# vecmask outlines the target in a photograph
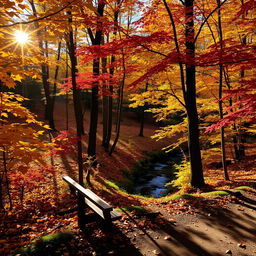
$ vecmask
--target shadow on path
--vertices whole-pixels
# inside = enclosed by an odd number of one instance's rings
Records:
[[[96,223],[98,224],[87,224],[85,229],[83,230],[84,238],[93,249],[97,256],[115,255],[118,256],[143,256],[137,248],[133,244],[127,236],[118,228],[114,225],[110,227],[103,224]]]
[[[173,256],[219,256],[224,255],[227,250],[232,251],[232,255],[247,256],[253,256],[256,252],[255,236],[256,232],[256,214],[254,205],[256,202],[252,196],[248,197],[247,194],[237,194],[238,201],[234,204],[230,204],[228,208],[223,208],[217,205],[207,209],[211,214],[183,215],[176,215],[172,216],[176,221],[176,225],[160,214],[156,217],[146,217],[153,225],[150,229],[141,227],[140,223],[144,219],[135,219],[132,215],[125,211],[124,212],[140,231],[143,235],[137,236],[135,244],[140,248],[144,255],[150,256],[155,254],[151,252],[155,250],[160,253],[156,255]],[[240,243],[245,244],[245,248],[238,246]],[[172,207],[170,204],[165,207]]]

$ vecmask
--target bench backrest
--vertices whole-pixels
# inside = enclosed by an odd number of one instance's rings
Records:
[[[83,195],[85,199],[85,203],[93,210],[99,214],[102,218],[106,218],[109,214],[113,209],[107,202],[102,199],[89,189],[86,189],[79,184],[70,177],[68,176],[63,176],[63,180],[64,180],[71,186],[76,190]]]

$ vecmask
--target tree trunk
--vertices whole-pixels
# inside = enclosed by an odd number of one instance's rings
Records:
[[[66,130],[70,129],[69,128],[69,114],[68,110],[69,106],[68,107],[69,103],[69,98],[68,91],[66,91],[65,98],[65,108],[66,124]],[[69,73],[68,70],[69,72],[68,57],[68,50],[66,47],[66,68],[65,73],[66,71],[65,78],[68,78]]]
[[[55,126],[54,122],[53,113],[51,105],[52,105],[52,100],[50,94],[50,86],[48,80],[49,79],[48,74],[48,67],[46,64],[42,64],[41,68],[42,72],[42,82],[44,90],[46,104],[45,105],[45,118],[49,123],[50,128],[53,130],[55,130]],[[39,44],[42,54],[43,57],[44,55],[43,50],[44,52],[43,44],[42,40]]]
[[[4,211],[3,198],[3,181],[2,176],[3,178],[2,173],[0,173],[0,209],[3,209]]]
[[[191,172],[191,184],[193,187],[200,188],[205,184],[204,181],[201,157],[199,135],[199,122],[197,109],[196,102],[196,90],[195,67],[195,53],[194,30],[194,19],[193,8],[194,0],[185,0],[185,19],[186,21],[185,26],[186,48],[186,65],[185,69],[186,73],[186,85],[187,93],[186,102],[188,121],[188,146],[190,158]]]
[[[121,82],[121,86],[119,96],[119,102],[117,112],[117,116],[116,131],[116,135],[113,144],[110,149],[109,154],[111,156],[115,149],[117,143],[119,139],[120,133],[121,123],[122,113],[123,97],[123,93],[125,80],[122,80]]]
[[[92,88],[91,97],[91,104],[90,123],[89,134],[88,151],[88,155],[94,157],[96,156],[96,142],[98,118],[98,99],[99,85],[98,81],[95,81],[93,84]],[[98,58],[93,60],[93,73],[96,78],[99,74],[99,60]]]
[[[113,114],[113,96],[112,98],[113,92],[113,87],[112,82],[111,80],[114,74],[114,67],[111,67],[109,72],[110,74],[110,79],[109,92],[110,96],[108,96],[108,120],[107,133],[104,145],[105,149],[105,151],[108,151],[111,137],[112,133]],[[115,61],[115,57],[113,54],[111,57],[111,63],[112,65]]]
[[[140,122],[140,129],[139,136],[143,137],[144,135],[144,122],[145,110],[146,104],[145,102],[145,107],[144,105],[141,109]],[[147,91],[148,87],[148,83],[146,83],[145,92]]]
[[[50,111],[52,114],[52,118],[53,116],[55,103],[57,90],[57,80],[59,72],[59,66],[58,63],[55,69],[54,78],[53,90],[51,98],[52,98],[51,102],[51,106],[49,107],[51,107]],[[58,44],[57,56],[56,60],[58,61],[60,60],[61,46],[61,40]]]
[[[239,150],[238,145],[237,134],[234,134],[232,137],[234,152],[234,160],[238,160],[240,158],[239,155]],[[229,90],[231,90],[231,86],[229,78],[227,71],[226,72],[224,68],[224,76],[226,84]],[[233,123],[232,128],[234,132],[238,132],[237,131],[236,123]],[[232,107],[233,105],[233,101],[231,97],[229,100],[229,106]],[[231,107],[231,112],[233,112],[233,110]]]
[[[144,119],[145,113],[144,107],[141,108],[140,119],[140,128],[139,135],[140,137],[144,137],[144,121],[145,117]]]
[[[126,75],[126,69],[125,65],[124,52],[122,48],[122,61],[123,75],[120,88],[119,99],[118,109],[117,116],[116,132],[116,136],[114,140],[113,144],[110,150],[109,155],[111,156],[114,150],[119,139],[120,134],[121,122],[122,114],[123,96],[124,87],[125,83]]]
[[[5,210],[4,205],[3,190],[4,172],[3,170],[0,174],[0,209],[1,209]]]
[[[99,58],[94,58],[93,61],[93,74],[96,79],[92,86],[91,100],[91,104],[90,125],[89,132],[88,151],[88,155],[94,157],[96,157],[96,147],[98,116],[98,98],[99,86],[99,82],[97,78],[100,72],[100,62]],[[93,45],[100,45],[102,40],[102,32],[100,28],[102,24],[101,20],[99,19],[97,23],[97,27],[98,29],[95,34],[94,38],[91,31],[90,36]],[[103,1],[99,1],[97,10],[100,17],[103,17],[103,15],[105,4]]]
[[[241,128],[239,126],[238,129],[238,135],[237,133],[238,139],[238,145],[237,143],[238,149],[238,160],[239,160],[243,157],[245,156],[245,148],[244,144],[246,143],[246,139]],[[241,41],[242,45],[246,45],[246,37],[247,39],[246,35],[243,35]],[[240,77],[242,80],[245,76],[245,71],[242,69],[240,72]]]
[[[3,147],[3,153],[2,151],[3,161],[3,167],[5,179],[6,186],[6,190],[9,200],[9,208],[11,211],[13,207],[12,203],[12,200],[10,190],[10,186],[8,176],[7,162],[6,149],[7,148]]]
[[[226,154],[225,143],[225,139],[224,135],[225,135],[224,127],[220,127],[221,144],[222,162],[222,166],[225,180],[230,180],[229,178],[226,161]],[[223,65],[224,64],[220,63],[219,68],[219,99],[218,103],[219,107],[219,113],[220,119],[223,119],[224,115],[223,114],[223,103],[221,99],[222,99],[223,83]],[[219,6],[218,13],[218,24],[219,32],[220,46],[222,52],[223,46],[222,41],[223,40],[222,27],[221,15],[221,11],[220,6],[221,8],[221,4],[220,0],[217,0],[218,8]],[[220,62],[222,61],[220,58]],[[222,57],[222,53],[221,52],[221,54]]]
[[[50,93],[50,85],[48,81],[49,77],[49,72],[48,68],[49,68],[47,64],[42,64],[41,67],[41,73],[42,81],[45,97],[45,103],[46,101],[45,108],[45,121],[46,119],[49,123],[50,128],[55,131],[55,127],[53,113],[53,108],[51,107],[52,103],[52,101]],[[47,54],[48,48],[47,41],[44,49],[43,42],[40,38],[41,34],[40,36],[39,24],[36,22],[35,21],[35,26],[37,31],[37,35],[39,42],[39,47],[41,56],[43,56],[47,57],[48,53]],[[36,18],[37,16],[37,12],[34,1],[32,0],[33,1],[29,1],[33,12],[33,14]]]
[[[108,96],[106,95],[107,89],[107,84],[108,83],[104,82],[103,87],[103,98],[102,105],[103,127],[102,144],[102,145],[105,149],[106,152],[107,150],[106,143],[108,127],[108,116],[109,118],[108,109]],[[106,65],[107,63],[107,58],[102,58],[102,71],[103,73],[107,73]]]
[[[113,96],[112,98],[113,92],[113,85],[111,79],[110,80],[109,90],[110,96],[108,96],[108,123],[106,140],[105,145],[105,150],[108,151],[109,146],[112,133],[113,114]],[[119,10],[117,9],[114,13],[114,26],[115,24],[113,35],[115,41],[115,38],[117,34],[117,28],[118,22]],[[114,72],[115,71],[114,67],[111,67],[109,71],[110,77],[111,78],[113,78]],[[114,64],[115,60],[115,56],[113,54],[111,57],[111,65]],[[117,3],[118,6],[120,3],[120,1],[118,0]]]
[[[3,169],[0,173],[0,208],[4,210],[6,209],[4,209],[3,198],[3,183],[4,175],[4,171]],[[1,80],[0,81],[0,106],[2,103],[2,96],[3,84]],[[3,125],[1,121],[0,125]]]
[[[71,75],[73,94],[73,100],[75,116],[76,124],[76,131],[78,139],[77,142],[77,158],[79,177],[79,184],[84,187],[83,174],[83,168],[82,147],[82,142],[83,126],[81,122],[83,122],[82,115],[82,110],[80,96],[80,90],[77,86],[76,79],[76,73],[78,72],[77,67],[77,59],[75,55],[75,46],[74,41],[73,30],[71,25],[72,21],[72,15],[70,10],[68,13],[69,17],[70,15],[69,20],[70,29],[69,34],[69,39],[67,43],[69,52],[71,67]],[[85,205],[83,196],[79,194],[78,197],[78,220],[79,226],[82,230],[84,227],[85,221],[84,216],[85,218],[84,213]]]

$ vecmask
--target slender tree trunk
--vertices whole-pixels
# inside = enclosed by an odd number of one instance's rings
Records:
[[[45,118],[49,123],[50,128],[55,131],[55,127],[53,113],[53,109],[51,108],[52,102],[50,90],[50,85],[48,80],[49,78],[49,72],[48,68],[49,68],[47,64],[42,64],[41,67],[41,73],[42,81],[45,97],[45,103],[46,101],[45,108]],[[39,41],[39,45],[40,51],[41,56],[47,57],[48,53],[47,52],[48,48],[47,41],[46,43],[45,47],[44,47],[42,39],[39,37],[41,37],[39,29],[39,24],[35,21],[35,26],[37,30],[37,36]],[[30,3],[33,13],[34,16],[37,17],[37,12],[34,1],[32,0],[30,1]]]
[[[225,136],[224,127],[222,127],[220,128],[221,144],[222,162],[223,171],[225,180],[229,180],[229,178],[226,161],[226,157],[225,140]],[[219,69],[219,99],[223,98],[222,97],[222,82],[223,66],[224,65],[220,64]],[[220,119],[223,119],[223,109],[222,102],[223,101],[219,100],[219,115]]]
[[[145,116],[145,112],[144,107],[141,108],[140,119],[140,128],[139,135],[140,137],[144,137],[144,121],[145,117],[143,116]]]
[[[232,137],[234,150],[235,155],[234,159],[239,161],[241,158],[241,157],[245,156],[245,152],[244,143],[246,142],[245,138],[241,133],[241,129],[235,122],[232,126],[233,130],[236,134],[235,133]],[[231,87],[229,79],[227,72],[224,72],[225,78],[226,83],[229,90],[231,90]],[[242,44],[246,44],[246,37],[244,36],[241,41]],[[243,78],[244,76],[245,75],[243,70],[241,70],[240,73],[240,77]],[[233,101],[231,97],[229,100],[229,106],[231,106],[233,105]],[[233,111],[232,107],[231,109],[231,113]]]
[[[70,129],[69,128],[69,114],[68,110],[69,106],[68,107],[69,103],[69,99],[68,90],[65,95],[65,108],[66,124],[66,130]],[[68,78],[69,74],[69,73],[68,70],[69,72],[68,57],[68,49],[66,46],[66,63],[65,78]]]
[[[5,210],[4,206],[3,193],[3,185],[4,181],[3,183],[4,179],[4,173],[3,169],[0,173],[0,209],[1,209]]]
[[[0,173],[0,209],[3,209],[4,211],[3,198],[3,173]]]
[[[4,169],[2,169],[2,171],[0,173],[0,208],[4,210],[5,210],[3,200],[3,185],[4,173]],[[2,104],[2,99],[3,101],[2,96],[3,98],[2,93],[3,85],[1,79],[0,81],[0,107]],[[2,121],[0,124],[1,125],[3,125]]]
[[[3,167],[5,179],[6,187],[7,194],[9,199],[9,208],[11,211],[13,207],[12,200],[10,190],[10,186],[8,176],[7,164],[6,149],[7,148],[3,147],[3,153],[2,151],[3,161]]]
[[[71,11],[68,12],[69,18],[69,23],[70,29],[69,34],[69,38],[67,43],[68,47],[71,66],[71,75],[73,94],[73,100],[75,116],[76,124],[76,131],[78,139],[77,142],[77,158],[79,177],[79,184],[83,186],[84,186],[83,175],[83,167],[82,146],[82,142],[83,126],[81,122],[83,122],[82,115],[82,110],[80,96],[80,90],[77,86],[76,79],[76,73],[78,72],[77,67],[77,59],[75,55],[75,47],[73,31],[71,24],[72,22],[72,16]],[[80,193],[78,196],[78,218],[79,226],[82,230],[84,227],[85,222],[84,215],[85,204],[83,196]]]
[[[238,139],[238,153],[239,151],[238,156],[238,160],[239,160],[243,157],[245,156],[245,148],[244,143],[246,143],[246,139],[243,133],[243,131],[240,127],[236,127],[238,128],[238,135],[237,133]],[[246,37],[247,39],[246,35],[243,35],[241,41],[242,45],[246,45]],[[241,69],[240,73],[240,77],[242,80],[245,76],[245,71],[242,69]],[[242,2],[243,4],[243,1]]]
[[[46,64],[42,64],[41,68],[42,72],[42,82],[44,90],[46,104],[45,105],[45,119],[48,120],[50,128],[53,130],[55,130],[54,120],[53,118],[53,114],[51,111],[51,106],[52,102],[50,94],[50,88],[48,80],[49,79],[48,74],[48,68]],[[40,42],[39,44],[42,52],[42,56],[44,56],[43,52],[44,50],[43,46],[43,42]]]
[[[122,91],[121,89],[122,85],[119,81],[118,96],[117,101],[116,112],[115,129],[115,133],[117,133],[119,123],[118,125],[118,123],[119,121],[118,122],[120,114],[119,111],[120,108],[122,103],[121,102],[121,95]]]
[[[239,151],[237,138],[237,134],[233,134],[235,135],[232,135],[233,146],[234,150],[234,160],[238,160],[239,158]],[[225,82],[229,90],[231,90],[231,86],[228,74],[228,72],[224,70],[223,69],[224,73]],[[237,130],[236,123],[233,123],[232,128],[235,133],[237,133]],[[231,97],[229,100],[229,106],[232,107],[233,105],[233,101]],[[233,112],[233,110],[231,107],[231,112]]]
[[[88,151],[88,155],[94,157],[95,159],[96,155],[96,143],[97,135],[98,113],[98,98],[99,86],[99,82],[97,78],[100,72],[100,62],[99,58],[95,58],[94,60],[93,58],[93,74],[96,79],[92,86],[91,103],[90,125],[89,132]],[[100,28],[102,24],[102,20],[99,20],[97,25],[98,29],[95,34],[94,38],[90,29],[90,37],[93,45],[100,45],[102,40],[102,32]],[[103,1],[99,1],[97,11],[99,15],[99,17],[103,17],[103,15],[105,4]]]
[[[145,117],[144,119],[145,111],[146,104],[145,102],[145,106],[143,106],[141,110],[140,121],[140,129],[139,136],[143,137],[144,135],[144,121]],[[145,92],[147,91],[148,87],[148,83],[146,83]]]
[[[226,157],[225,140],[225,134],[224,127],[220,127],[221,144],[222,162],[222,166],[225,180],[229,180],[229,178],[226,161]],[[219,68],[219,99],[218,103],[219,105],[219,113],[220,119],[223,119],[224,115],[223,114],[223,103],[221,99],[222,99],[223,83],[223,65],[224,64],[220,63]],[[221,8],[221,4],[220,0],[217,0],[218,8],[219,6],[218,13],[218,27],[219,31],[220,47],[222,52],[223,47],[222,40],[223,40],[222,27],[221,15],[221,11],[220,6]],[[220,62],[222,61],[221,59]]]
[[[239,160],[240,159],[239,150],[237,136],[237,134],[233,135],[232,137],[234,150],[235,156],[234,155],[235,160]],[[234,125],[232,126],[234,131],[237,131],[236,124],[232,124]]]
[[[111,78],[110,81],[109,90],[110,96],[108,96],[108,123],[106,140],[105,145],[105,150],[108,151],[111,137],[112,133],[113,114],[113,98],[112,96],[114,91],[112,77],[113,79],[115,68],[113,67],[111,67],[109,71],[110,77]],[[114,12],[114,33],[113,31],[114,40],[115,40],[117,33],[117,29],[119,13],[119,9]],[[112,66],[115,62],[115,57],[113,54],[111,57],[111,64]],[[118,6],[120,3],[120,1],[118,0],[117,3]]]
[[[98,99],[99,85],[98,81],[95,81],[93,84],[91,98],[91,106],[90,123],[89,134],[88,151],[88,155],[94,157],[96,156],[96,142],[98,118]],[[93,72],[94,76],[98,76],[99,74],[99,59],[94,59],[93,62]]]
[[[196,101],[196,94],[195,59],[195,53],[194,30],[194,14],[193,12],[194,0],[185,0],[185,19],[186,21],[185,26],[186,48],[186,65],[185,69],[186,73],[186,82],[187,94],[186,101],[188,121],[188,146],[190,158],[191,172],[191,185],[194,187],[201,188],[205,184],[204,181],[201,157],[199,135],[199,122]]]
[[[108,96],[108,121],[107,132],[105,141],[104,145],[105,149],[105,151],[108,151],[111,137],[112,133],[113,115],[113,98],[112,96],[114,91],[113,88],[112,80],[114,73],[114,67],[111,67],[110,70],[110,79],[109,92],[110,96]],[[112,65],[115,61],[115,55],[111,56],[111,63]]]
[[[123,96],[124,87],[125,83],[126,75],[126,70],[125,63],[124,52],[122,48],[122,59],[123,75],[120,88],[119,99],[118,109],[117,116],[116,132],[116,136],[114,140],[113,144],[109,152],[109,155],[112,155],[113,152],[119,139],[120,134],[121,122],[122,114]]]
[[[51,104],[51,108],[50,112],[52,113],[52,117],[53,116],[55,104],[56,99],[57,87],[57,82],[59,70],[59,65],[58,63],[55,69],[54,78],[53,90],[51,98],[52,98]],[[58,44],[57,56],[56,61],[57,59],[57,63],[60,59],[61,47],[61,40]]]
[[[48,80],[50,76],[49,75],[49,66],[48,64],[44,64],[45,68],[45,75],[43,83],[44,83],[45,94],[46,102],[45,115],[45,119],[48,120],[50,128],[53,130],[55,130],[54,118],[53,113],[53,98],[50,86],[50,82]],[[42,41],[42,53],[48,60],[49,54],[48,45],[48,41],[44,41],[43,43]],[[45,29],[45,33],[47,31],[46,27]]]
[[[106,144],[107,135],[108,127],[108,96],[106,95],[107,91],[107,86],[106,82],[104,82],[103,87],[103,96],[102,105],[103,129],[102,141],[102,145],[105,149],[105,151],[107,151]],[[107,58],[102,58],[102,71],[103,73],[107,73],[107,69],[106,66],[107,62]]]
[[[54,194],[55,204],[57,207],[58,209],[59,201],[59,192],[57,178],[55,173],[53,174],[53,178]],[[55,166],[54,156],[51,153],[50,158],[50,160],[51,166]],[[52,143],[52,140],[53,136],[50,130],[48,134],[49,136],[49,143]],[[23,189],[24,191],[24,186]]]

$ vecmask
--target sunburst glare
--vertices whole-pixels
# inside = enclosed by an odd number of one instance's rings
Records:
[[[29,41],[29,37],[28,33],[25,32],[21,30],[16,30],[14,36],[15,34],[15,39],[17,43],[24,44],[28,42]]]

